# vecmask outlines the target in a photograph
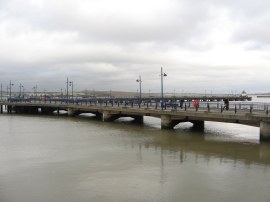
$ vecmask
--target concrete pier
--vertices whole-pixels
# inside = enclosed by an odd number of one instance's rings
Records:
[[[11,105],[7,105],[7,111],[8,113],[12,113],[12,106]]]
[[[182,121],[180,120],[174,120],[173,121],[172,116],[168,115],[162,115],[161,118],[161,128],[164,129],[173,129],[174,127],[175,126]]]
[[[134,122],[138,124],[143,124],[143,120],[144,120],[143,116],[132,116],[133,119],[134,117]]]
[[[270,141],[270,115],[268,110],[268,106],[256,106],[252,105],[249,109],[243,108],[237,105],[234,109],[230,109],[225,111],[221,110],[216,104],[210,111],[208,108],[201,108],[197,109],[188,107],[183,108],[162,110],[156,106],[151,107],[147,106],[135,106],[133,105],[127,106],[125,102],[122,106],[119,103],[113,106],[109,106],[101,102],[97,105],[80,104],[82,105],[74,104],[64,104],[60,102],[50,103],[12,102],[0,102],[0,112],[3,113],[3,106],[6,106],[7,113],[17,112],[15,113],[38,114],[52,114],[55,110],[59,115],[59,110],[63,110],[67,111],[69,116],[76,116],[83,113],[89,113],[96,114],[97,119],[104,121],[113,121],[121,117],[129,117],[134,118],[134,122],[143,123],[144,116],[159,118],[161,119],[161,129],[173,129],[179,122],[189,122],[193,123],[193,128],[197,130],[203,130],[205,121],[210,121],[243,124],[253,126],[260,127],[260,141]]]
[[[203,131],[204,130],[205,122],[203,121],[191,121],[189,122],[193,123],[193,129],[196,130]]]
[[[121,117],[118,113],[113,113],[109,111],[103,111],[102,120],[102,121],[106,122],[110,122],[115,120]]]
[[[266,122],[262,121],[260,123],[260,140],[269,141],[270,141],[270,122]]]
[[[71,108],[68,108],[68,112],[67,110],[68,114],[68,116],[75,116],[75,110]]]

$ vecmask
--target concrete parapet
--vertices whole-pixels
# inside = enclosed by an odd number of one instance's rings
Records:
[[[265,141],[270,141],[270,122],[266,122],[262,121],[260,123],[260,140]]]

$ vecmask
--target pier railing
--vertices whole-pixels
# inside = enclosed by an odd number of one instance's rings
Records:
[[[250,113],[257,112],[262,112],[268,115],[270,108],[270,103],[253,102],[233,101],[226,105],[223,101],[197,101],[199,102],[191,101],[171,101],[162,103],[160,100],[144,100],[140,101],[137,99],[119,99],[105,98],[93,99],[95,98],[87,99],[51,99],[47,98],[41,99],[29,98],[25,99],[21,98],[14,98],[10,99],[1,101],[1,103],[9,104],[11,105],[17,103],[28,103],[50,105],[48,104],[77,105],[87,105],[91,106],[95,105],[104,106],[118,107],[141,108],[150,108],[158,110],[181,110],[208,111],[208,112],[215,111],[215,112],[234,111],[234,113],[238,113],[240,111],[249,111]]]

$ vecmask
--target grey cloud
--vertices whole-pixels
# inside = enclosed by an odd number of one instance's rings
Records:
[[[22,5],[20,0],[11,0],[0,3],[0,64],[1,82],[7,83],[11,79],[15,81],[27,83],[29,89],[36,83],[42,88],[56,90],[65,89],[65,80],[67,76],[74,81],[76,89],[129,90],[134,91],[139,87],[135,80],[142,74],[143,91],[160,92],[160,67],[163,66],[168,76],[165,81],[165,90],[172,92],[175,88],[179,93],[182,89],[193,91],[224,91],[250,89],[265,89],[268,79],[264,75],[268,75],[269,54],[260,50],[268,46],[269,42],[269,33],[267,25],[270,19],[267,10],[269,1],[251,2],[247,3],[241,0],[229,1],[164,0],[152,1],[125,1],[117,0],[109,7],[110,1],[101,0],[97,1],[25,1]],[[254,84],[254,74],[263,79]],[[247,54],[247,48],[255,50],[254,55]],[[240,55],[235,58],[230,52]],[[245,65],[251,60],[250,66]]]

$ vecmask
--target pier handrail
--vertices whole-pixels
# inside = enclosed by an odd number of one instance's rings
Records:
[[[51,104],[86,105],[91,105],[127,107],[134,108],[136,107],[141,108],[153,108],[157,110],[196,110],[194,111],[202,110],[209,111],[215,110],[215,111],[219,110],[221,113],[225,111],[233,111],[236,113],[242,110],[247,110],[251,113],[255,111],[263,112],[268,115],[268,112],[270,108],[270,103],[266,103],[245,101],[231,101],[226,109],[226,107],[223,101],[200,101],[196,107],[193,101],[186,101],[182,102],[178,100],[176,101],[171,100],[164,103],[163,107],[161,106],[162,104],[161,100],[155,101],[157,100],[142,100],[140,103],[139,99],[128,99],[106,98],[77,98],[73,99],[57,98],[45,98],[41,99],[33,98],[11,98],[13,99],[1,100],[0,99],[0,103],[7,105],[11,105],[17,103],[35,103],[47,105]]]

